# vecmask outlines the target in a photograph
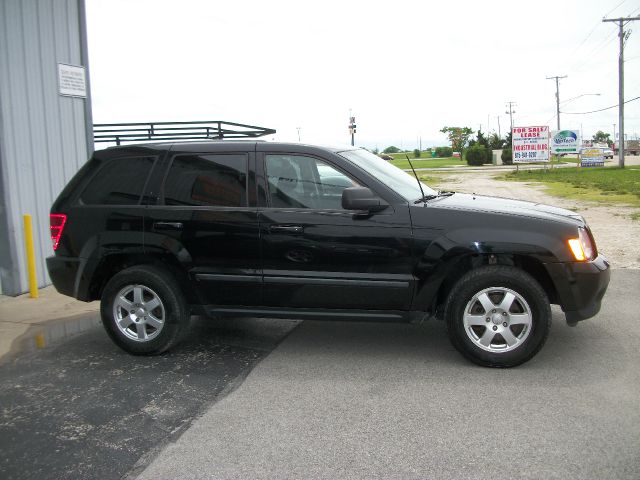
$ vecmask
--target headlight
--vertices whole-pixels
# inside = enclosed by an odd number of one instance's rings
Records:
[[[595,244],[589,232],[584,228],[580,227],[578,230],[578,237],[567,240],[574,257],[578,261],[593,260],[596,255],[596,251]]]

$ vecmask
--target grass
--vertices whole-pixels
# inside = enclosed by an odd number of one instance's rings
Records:
[[[421,158],[417,159],[410,156],[410,159],[415,169],[422,168],[437,168],[450,167],[458,165],[466,166],[466,163],[458,158]],[[391,164],[403,169],[409,169],[411,168],[404,154],[394,154],[394,160],[390,161]]]
[[[423,168],[444,168],[458,166],[468,166],[466,161],[456,158],[451,157],[445,158],[414,158],[411,153],[399,153],[391,155],[395,158],[390,163],[404,170],[410,170],[410,165],[406,158],[407,154],[416,169]],[[550,164],[573,163],[578,164],[578,159],[576,158],[567,156],[561,157],[552,156]],[[528,164],[519,164],[524,168]],[[491,166],[489,163],[487,166]]]
[[[513,171],[501,177],[502,179],[509,180],[542,182],[546,185],[549,193],[556,196],[602,203],[617,204],[625,204],[640,208],[640,166],[633,166],[622,169],[615,167],[593,168],[565,168],[546,170],[522,170],[518,172]]]
[[[572,163],[576,164],[579,163],[579,159],[576,157],[567,155],[563,157],[559,157],[555,155],[551,155],[550,163],[555,164],[568,163]]]
[[[418,177],[419,179],[432,188],[437,190],[438,185],[443,181],[446,177],[442,175],[438,175],[437,173],[431,174],[420,174],[419,172]]]

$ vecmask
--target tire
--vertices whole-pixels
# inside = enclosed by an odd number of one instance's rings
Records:
[[[477,364],[489,367],[511,367],[519,365],[531,359],[543,346],[549,333],[551,322],[551,311],[548,299],[543,289],[535,279],[525,272],[516,268],[507,266],[485,266],[473,270],[464,275],[453,287],[445,303],[444,316],[449,337],[454,347],[468,359]]]
[[[163,269],[152,266],[144,265],[128,268],[118,273],[111,278],[105,287],[101,299],[101,314],[103,325],[114,343],[126,352],[136,355],[154,355],[162,353],[177,344],[188,327],[190,315],[181,290],[172,275]]]

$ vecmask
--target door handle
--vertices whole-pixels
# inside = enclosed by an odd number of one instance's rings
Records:
[[[181,230],[183,227],[183,223],[181,222],[154,222],[152,227],[156,230]]]
[[[302,226],[277,225],[271,225],[268,230],[273,233],[291,233],[298,234],[303,233],[304,229]]]

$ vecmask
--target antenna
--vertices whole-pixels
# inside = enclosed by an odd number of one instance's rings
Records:
[[[420,191],[421,191],[422,199],[425,199],[426,196],[425,196],[423,188],[421,183],[419,179],[411,161],[409,158],[408,154],[405,153],[406,158],[409,164],[418,183]]]

